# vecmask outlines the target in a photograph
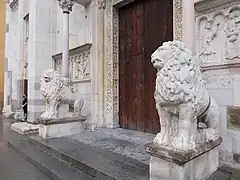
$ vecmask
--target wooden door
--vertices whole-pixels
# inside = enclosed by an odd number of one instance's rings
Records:
[[[152,66],[150,59],[151,54],[165,41],[172,40],[173,38],[173,21],[172,0],[135,0],[135,1],[119,9],[119,89],[119,105],[120,127],[144,132],[155,133],[159,132],[160,128],[158,115],[156,110],[154,97],[153,97],[155,86],[156,71]]]

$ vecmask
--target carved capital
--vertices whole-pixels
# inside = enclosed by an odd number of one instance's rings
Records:
[[[72,10],[72,8],[75,2],[74,0],[57,0],[59,4],[59,5],[63,11],[63,12],[70,13]]]
[[[99,9],[105,9],[106,5],[106,0],[98,0],[98,5]]]

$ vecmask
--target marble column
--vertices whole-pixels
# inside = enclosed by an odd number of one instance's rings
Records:
[[[58,0],[60,6],[63,12],[63,31],[62,48],[62,75],[65,77],[69,77],[69,15],[72,10],[72,8],[75,2],[74,0]]]
[[[99,99],[99,112],[100,118],[102,122],[100,123],[103,124],[104,122],[104,13],[106,5],[106,1],[104,0],[99,0],[98,3],[99,12],[98,21],[99,28],[98,51],[98,56],[100,60],[99,69],[99,90],[100,94]]]
[[[194,48],[195,40],[195,13],[194,4],[194,0],[182,0],[183,20],[183,38],[182,36],[184,44],[193,52],[195,52],[195,46]]]

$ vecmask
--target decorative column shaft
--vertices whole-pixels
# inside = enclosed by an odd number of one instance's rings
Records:
[[[104,13],[106,6],[106,0],[98,0],[99,13],[98,20],[99,38],[98,41],[98,55],[100,63],[99,64],[99,84],[100,96],[99,100],[100,104],[99,111],[102,122],[103,124],[104,122],[104,90],[105,92],[104,86],[105,82],[104,81],[105,76],[104,71],[104,29],[105,25],[104,20]]]
[[[62,51],[62,75],[65,77],[69,77],[69,15],[72,10],[72,8],[75,2],[74,0],[58,0],[60,6],[63,12],[63,28]]]
[[[186,46],[193,52],[195,52],[194,46],[195,42],[195,15],[194,0],[182,0],[183,16],[183,36],[183,41]]]

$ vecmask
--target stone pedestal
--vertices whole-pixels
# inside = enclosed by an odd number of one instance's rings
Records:
[[[38,118],[38,122],[40,123],[39,128],[39,136],[43,138],[44,139],[56,138],[71,135],[76,134],[81,132],[85,130],[85,124],[84,122],[86,119],[85,115],[80,117],[72,117],[53,119],[46,119]]]
[[[222,141],[222,138],[219,138],[215,141],[209,142],[199,145],[195,148],[187,151],[178,151],[169,149],[165,147],[159,147],[152,143],[146,145],[146,151],[151,155],[150,162],[150,180],[205,180],[210,176],[218,169],[219,163],[219,155],[218,148]]]

